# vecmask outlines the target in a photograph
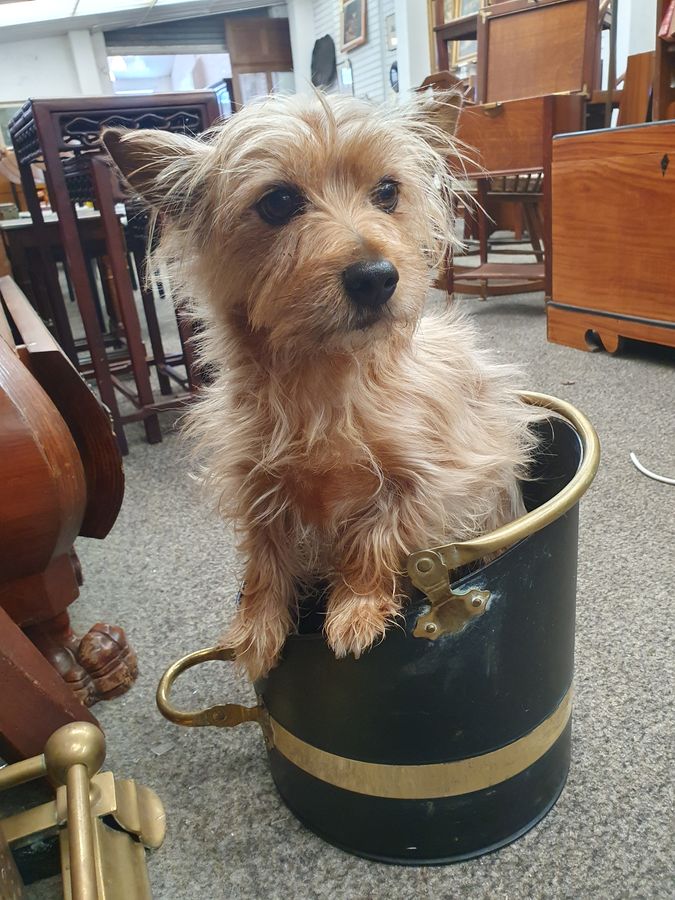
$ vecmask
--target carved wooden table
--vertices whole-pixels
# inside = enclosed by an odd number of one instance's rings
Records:
[[[142,420],[149,443],[161,441],[158,410],[177,407],[175,398],[155,401],[128,269],[124,237],[114,211],[116,186],[99,141],[100,131],[107,126],[138,128],[157,128],[183,134],[199,134],[219,117],[217,98],[211,91],[131,97],[103,97],[56,100],[29,100],[11,122],[9,128],[20,169],[23,187],[36,231],[48,291],[55,295],[60,291],[56,267],[44,229],[44,222],[30,165],[39,160],[45,165],[47,186],[52,206],[58,214],[58,225],[67,268],[83,322],[93,371],[102,400],[111,413],[122,453],[128,450],[123,428],[125,422]],[[93,200],[101,215],[107,255],[111,263],[135,388],[131,390],[111,374],[78,229],[74,201]],[[120,413],[116,391],[125,395],[134,404],[135,410],[125,416]]]

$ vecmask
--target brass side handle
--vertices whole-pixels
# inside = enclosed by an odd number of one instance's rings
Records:
[[[170,704],[170,694],[177,677],[187,670],[208,661],[218,661],[229,662],[234,661],[236,654],[232,648],[211,647],[194,652],[178,660],[165,671],[159,683],[156,696],[157,705],[163,716],[173,723],[189,727],[235,727],[245,722],[256,722],[263,724],[264,707],[260,705],[249,707],[238,704],[219,705],[196,711],[180,710]]]
[[[504,110],[503,103],[501,102],[494,102],[490,103],[484,104],[480,107],[483,113],[487,116],[494,118],[502,114]]]

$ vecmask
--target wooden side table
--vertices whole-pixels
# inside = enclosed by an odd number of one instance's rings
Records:
[[[10,133],[19,165],[26,199],[35,225],[49,293],[58,289],[56,267],[44,233],[44,221],[30,167],[38,159],[44,164],[50,201],[58,216],[58,225],[67,268],[83,322],[94,376],[103,402],[110,410],[122,453],[128,450],[123,428],[125,422],[142,420],[150,444],[161,440],[158,411],[177,406],[176,398],[156,402],[150,380],[147,354],[141,339],[140,325],[130,282],[123,236],[114,209],[113,172],[105,165],[100,140],[100,131],[107,126],[135,128],[159,128],[178,133],[199,134],[220,116],[216,95],[212,91],[131,97],[101,97],[54,100],[29,100],[10,124]],[[71,187],[74,179],[77,183],[77,196],[81,201],[88,192],[100,211],[107,255],[111,262],[135,389],[131,389],[111,373],[79,234]],[[116,392],[123,393],[135,408],[133,412],[121,415]]]

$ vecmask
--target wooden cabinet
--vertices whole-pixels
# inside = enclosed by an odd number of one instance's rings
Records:
[[[552,300],[547,306],[548,337],[551,341],[590,350],[597,335],[609,351],[617,349],[621,336],[675,346],[675,283],[673,279],[673,225],[675,218],[675,122],[661,122],[558,137],[553,140],[552,187],[553,283]]]

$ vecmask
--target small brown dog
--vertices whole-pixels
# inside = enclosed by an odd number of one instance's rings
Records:
[[[433,266],[453,242],[452,181],[446,158],[458,154],[451,138],[432,122],[445,100],[423,97],[394,110],[343,97],[309,98],[275,96],[247,106],[200,141],[156,131],[106,131],[104,143],[135,190],[157,209],[163,225],[159,253],[171,268],[173,290],[186,297],[205,326],[202,355],[215,375],[193,412],[191,427],[207,457],[204,479],[224,514],[235,522],[247,561],[244,592],[226,640],[255,678],[275,664],[288,633],[295,628],[298,585],[321,579],[330,585],[325,614],[325,637],[337,656],[362,654],[399,617],[402,601],[400,576],[410,551],[480,535],[523,512],[518,480],[525,474],[534,439],[528,427],[534,415],[517,397],[513,373],[478,350],[471,325],[455,311],[423,316]]]

